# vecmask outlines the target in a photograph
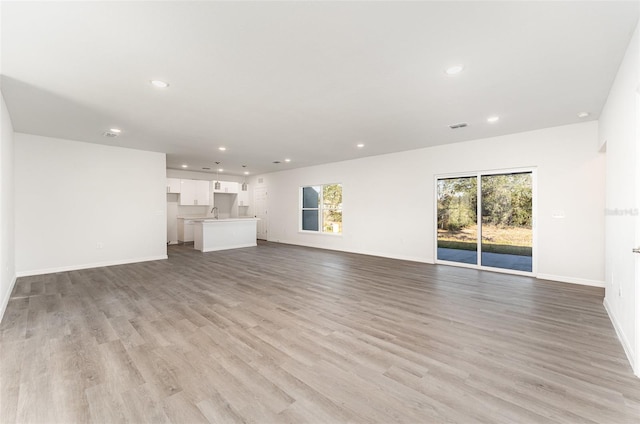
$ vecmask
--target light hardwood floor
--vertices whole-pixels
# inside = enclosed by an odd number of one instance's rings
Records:
[[[0,423],[43,423],[144,423],[254,422],[259,423],[434,423],[445,422],[468,423],[640,423],[640,380],[634,377],[602,305],[603,290],[467,269],[430,265],[262,242],[258,247],[203,254],[183,245],[169,247],[169,260],[53,274],[19,279],[1,325],[0,354]]]

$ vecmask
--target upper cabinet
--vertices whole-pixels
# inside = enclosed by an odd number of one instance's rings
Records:
[[[167,178],[167,193],[181,193],[181,180],[177,178]]]
[[[239,184],[237,182],[219,181],[220,183],[220,189],[218,190],[215,189],[215,180],[214,183],[214,188],[213,192],[216,193],[238,193]]]
[[[181,181],[180,196],[180,205],[191,205],[208,206],[210,203],[210,182],[201,180],[192,180],[182,179]]]

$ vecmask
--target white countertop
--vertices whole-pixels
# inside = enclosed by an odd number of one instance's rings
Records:
[[[210,217],[206,217],[204,218],[187,218],[189,219],[196,222],[222,222],[241,221],[245,221],[252,220],[256,221],[260,218],[248,217],[230,218],[226,218],[218,219]]]

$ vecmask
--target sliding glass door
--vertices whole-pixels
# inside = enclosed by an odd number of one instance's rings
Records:
[[[532,172],[492,175],[482,175],[481,180],[481,204],[482,216],[481,239],[481,265],[491,267],[531,272],[532,268],[533,231],[532,226]]]
[[[498,173],[480,173],[473,175],[457,177],[437,178],[437,261],[460,263],[485,267],[527,272],[533,272],[533,171],[521,171]]]

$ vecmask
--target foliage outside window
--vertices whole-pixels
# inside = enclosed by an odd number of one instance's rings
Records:
[[[301,188],[301,229],[304,231],[315,231],[325,233],[342,234],[342,184],[325,184],[327,185],[309,186],[305,186]]]
[[[486,256],[485,254],[507,254],[516,257],[533,257],[533,173],[528,171],[498,174],[481,174],[449,178],[438,178],[437,183],[437,248],[457,251],[456,256],[444,250],[438,252],[438,258],[443,260],[532,272],[532,262],[501,262],[495,257]],[[481,251],[481,262],[478,264],[478,257],[460,255],[461,250],[477,252]]]

